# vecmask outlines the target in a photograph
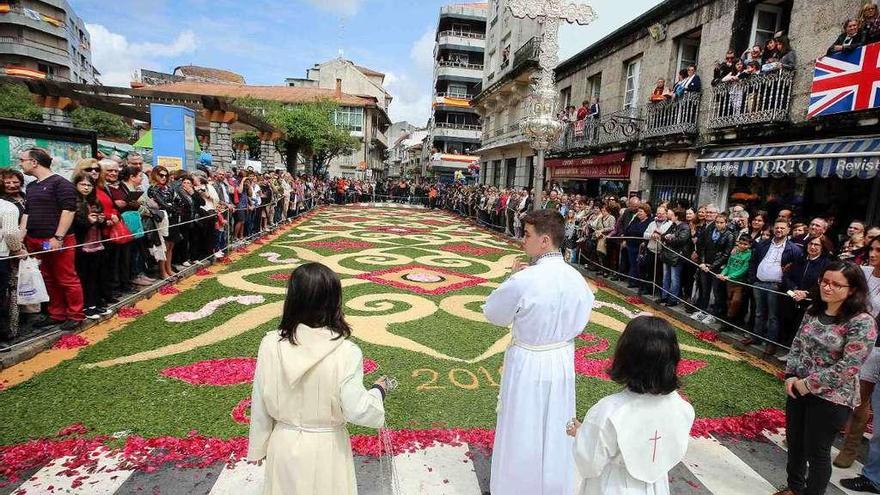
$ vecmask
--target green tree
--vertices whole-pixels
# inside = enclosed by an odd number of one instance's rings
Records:
[[[9,82],[2,82],[0,85],[0,117],[24,120],[39,121],[42,119],[42,110],[34,101],[31,94],[25,86],[21,84]]]
[[[334,126],[332,130],[327,133],[320,136],[313,146],[313,174],[322,176],[325,175],[330,161],[339,156],[349,155],[355,152],[361,142],[360,138],[352,136],[348,130]]]
[[[84,107],[79,107],[71,112],[71,117],[75,128],[95,130],[100,138],[113,138],[130,140],[132,133],[132,129],[120,116],[112,114],[96,109]]]
[[[246,131],[244,132],[239,132],[233,135],[232,139],[233,145],[245,144],[247,146],[250,157],[260,157],[260,147],[261,143],[258,134],[253,131]]]
[[[273,101],[244,98],[236,101],[236,105],[251,109],[262,109],[266,120],[277,128],[283,130],[285,134],[285,138],[279,150],[286,156],[286,167],[289,172],[294,173],[297,154],[301,154],[307,158],[313,157],[316,152],[330,150],[329,137],[338,130],[334,124],[333,116],[338,106],[334,101],[327,99],[311,102],[295,104],[289,104]]]

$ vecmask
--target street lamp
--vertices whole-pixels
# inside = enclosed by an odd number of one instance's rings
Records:
[[[508,7],[514,17],[534,19],[543,27],[538,60],[540,73],[533,79],[530,96],[526,99],[526,115],[519,123],[520,129],[529,139],[531,147],[536,151],[536,158],[533,165],[535,170],[534,200],[531,209],[540,209],[543,193],[544,154],[558,138],[563,129],[563,125],[556,117],[557,100],[554,73],[554,69],[558,62],[558,32],[561,21],[586,25],[595,20],[596,15],[593,9],[585,4],[564,3],[560,0],[510,0]]]

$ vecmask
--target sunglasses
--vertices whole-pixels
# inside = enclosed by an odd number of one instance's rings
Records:
[[[167,178],[168,176],[168,174],[166,173],[162,173],[158,174],[158,177],[163,178]]]
[[[91,167],[87,168],[82,169],[87,172],[95,172],[100,171],[100,168],[98,167]]]

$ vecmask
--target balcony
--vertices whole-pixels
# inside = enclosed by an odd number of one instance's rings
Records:
[[[477,124],[462,124],[442,122],[436,122],[432,133],[434,136],[468,140],[476,142],[480,140],[481,136],[481,126]]]
[[[697,131],[697,120],[700,103],[700,93],[687,93],[680,98],[647,104],[644,109],[644,124],[641,133],[641,138],[645,139],[679,135],[695,135]]]
[[[23,7],[12,7],[8,13],[2,15],[0,24],[8,24],[24,26],[50,34],[66,40],[68,37],[64,24],[64,19],[55,19],[61,26],[46,21],[34,19],[25,15]]]
[[[16,55],[43,60],[60,66],[69,67],[72,63],[69,58],[67,50],[22,37],[4,36],[0,36],[0,54],[5,54]]]
[[[522,142],[527,139],[520,129],[518,122],[498,128],[483,133],[482,148],[486,149],[504,146]]]
[[[485,33],[470,31],[446,30],[438,33],[437,38],[438,47],[444,46],[455,47],[466,50],[469,48],[475,51],[475,49],[484,50],[486,46]]]
[[[516,51],[513,58],[513,70],[525,63],[531,61],[537,62],[540,54],[540,37],[533,37],[526,42],[518,49]]]
[[[440,61],[435,71],[436,78],[448,80],[461,80],[471,82],[482,81],[483,64],[474,64],[451,61]]]
[[[784,70],[765,75],[757,75],[745,80],[721,83],[713,88],[711,110],[708,126],[711,129],[720,129],[748,125],[788,122],[791,103],[794,71]]]
[[[553,147],[554,151],[566,151],[585,148],[602,147],[610,147],[638,141],[643,121],[636,116],[637,112],[627,111],[622,111],[597,119],[586,119],[581,126],[577,123],[568,123],[555,146]]]

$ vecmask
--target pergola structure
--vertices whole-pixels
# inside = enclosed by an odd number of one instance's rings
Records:
[[[149,123],[151,119],[149,105],[155,103],[184,106],[193,109],[196,114],[196,127],[199,134],[208,135],[210,142],[208,149],[213,156],[215,166],[227,168],[231,165],[234,157],[231,138],[232,132],[245,131],[256,131],[260,137],[262,149],[275,150],[274,142],[282,138],[283,133],[260,117],[240,107],[235,106],[232,99],[220,96],[173,92],[82,84],[41,79],[25,79],[0,76],[1,80],[25,85],[43,109],[43,119],[46,123],[68,127],[72,127],[69,111],[79,106],[97,109],[131,119]],[[266,153],[263,166],[269,168],[276,164],[265,162],[273,160],[274,153]]]

